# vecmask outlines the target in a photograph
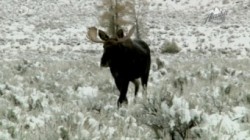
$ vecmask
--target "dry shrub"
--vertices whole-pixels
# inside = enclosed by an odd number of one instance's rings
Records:
[[[174,54],[179,52],[182,50],[180,48],[174,40],[171,41],[173,42],[171,42],[167,40],[166,40],[162,46],[161,48],[161,52],[164,53],[170,53]]]

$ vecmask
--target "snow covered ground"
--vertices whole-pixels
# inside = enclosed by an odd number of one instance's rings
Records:
[[[102,54],[102,48],[100,44],[94,44],[86,39],[86,28],[97,24],[95,5],[99,1],[85,0],[80,1],[76,0],[7,0],[0,2],[0,112],[0,139],[6,140],[13,139],[60,139],[64,140],[75,139],[146,139],[198,139],[206,140],[217,139],[245,140],[250,139],[250,70],[250,0],[244,0],[161,0],[151,1],[147,18],[145,18],[145,22],[149,27],[149,35],[146,39],[152,51],[152,65],[148,90],[148,97],[144,98],[140,89],[138,102],[133,104],[133,87],[131,83],[128,94],[129,104],[118,110],[116,104],[118,93],[108,69],[100,69],[99,60]],[[176,54],[168,54],[159,52],[166,40],[170,41],[174,40],[182,50]],[[212,12],[218,13],[218,9],[226,10],[225,21],[221,23],[205,22],[207,15]]]

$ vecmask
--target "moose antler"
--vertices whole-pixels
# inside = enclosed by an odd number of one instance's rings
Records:
[[[95,27],[89,27],[88,30],[87,34],[87,38],[93,42],[98,43],[103,43],[106,42],[98,39],[97,40],[97,35],[98,29]],[[119,37],[118,42],[122,42],[130,38],[134,32],[135,31],[135,27],[137,26],[133,25],[131,29],[129,31],[127,35],[122,38],[120,38]]]
[[[129,31],[127,35],[122,38],[120,38],[119,37],[118,42],[122,42],[130,38],[134,32],[136,27],[136,25],[133,25],[131,29]]]
[[[96,27],[90,27],[88,28],[87,37],[88,39],[96,43],[104,43],[104,41],[100,40],[97,39],[97,31],[98,31]]]

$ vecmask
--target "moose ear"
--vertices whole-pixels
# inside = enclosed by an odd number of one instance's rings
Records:
[[[122,29],[119,29],[117,32],[117,37],[119,38],[123,38],[124,37],[124,33]]]
[[[106,41],[110,38],[109,37],[104,31],[100,30],[99,31],[99,36],[102,40]]]

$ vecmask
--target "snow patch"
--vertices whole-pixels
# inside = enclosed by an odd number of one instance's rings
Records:
[[[83,99],[91,99],[97,97],[98,93],[98,88],[94,87],[86,86],[82,87],[80,87],[77,89],[77,93],[78,97],[82,98]]]

